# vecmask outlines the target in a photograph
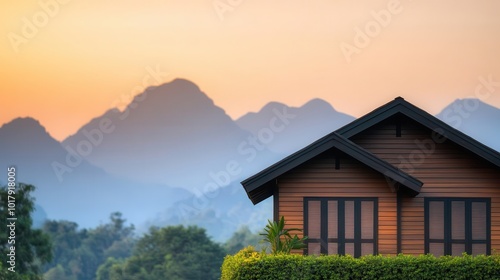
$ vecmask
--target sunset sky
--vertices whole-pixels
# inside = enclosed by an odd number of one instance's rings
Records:
[[[154,85],[180,77],[194,82],[234,119],[250,111],[257,111],[269,101],[279,101],[291,106],[299,106],[316,97],[328,101],[338,110],[357,117],[399,96],[434,114],[457,98],[472,97],[481,77],[500,81],[500,1],[455,1],[386,0],[380,1],[303,1],[293,0],[255,1],[233,0],[149,1],[42,0],[38,1],[1,1],[0,6],[0,82],[0,125],[20,116],[30,116],[39,120],[54,138],[62,140],[91,119],[102,114],[109,108],[122,105],[146,85]],[[500,107],[500,85],[484,102]]]

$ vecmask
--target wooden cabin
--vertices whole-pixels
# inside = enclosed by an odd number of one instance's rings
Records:
[[[256,204],[272,196],[274,200],[274,220],[284,215],[288,226],[303,229],[298,235],[308,235],[306,254],[349,254],[356,257],[368,254],[394,255],[400,253],[416,255],[430,253],[435,255],[490,254],[495,250],[500,250],[500,154],[399,97],[361,117],[245,180],[242,184],[252,202]]]

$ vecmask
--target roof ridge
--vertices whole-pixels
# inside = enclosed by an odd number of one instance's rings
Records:
[[[423,183],[419,180],[353,142],[349,138],[396,114],[402,114],[428,128],[438,133],[480,157],[500,167],[500,153],[438,119],[427,112],[398,96],[393,100],[373,110],[367,114],[336,130],[315,141],[309,145],[290,155],[245,180],[241,182],[252,202],[256,204],[274,194],[275,181],[277,177],[324,152],[333,148],[343,152],[387,177],[408,188],[413,195],[418,194]]]
[[[393,100],[379,107],[367,114],[351,122],[336,130],[337,133],[349,138],[386,119],[398,113],[400,113],[433,130],[450,140],[490,162],[500,167],[500,153],[457,129],[452,127],[424,110],[407,101],[400,97],[398,97]],[[437,130],[442,130],[442,132],[436,131]],[[401,109],[396,108],[401,106]]]

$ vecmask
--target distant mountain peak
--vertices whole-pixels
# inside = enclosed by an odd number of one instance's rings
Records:
[[[169,83],[166,84],[169,84],[174,87],[190,87],[198,91],[200,90],[198,86],[193,82],[187,79],[181,78],[176,78]],[[164,85],[166,85],[165,83]]]
[[[437,116],[442,118],[444,113],[451,110],[452,111],[458,110],[459,107],[463,107],[465,111],[469,112],[479,113],[483,113],[491,111],[495,111],[499,109],[491,105],[480,99],[471,97],[467,97],[465,98],[458,98],[449,104],[438,113]],[[482,112],[476,112],[480,110]]]
[[[331,104],[324,100],[319,98],[315,98],[310,100],[304,104],[302,106],[298,107],[289,106],[283,103],[275,101],[272,101],[263,106],[257,113],[261,113],[270,112],[274,109],[277,108],[282,108],[284,107],[292,109],[311,110],[317,110],[332,111],[337,112],[333,107]]]
[[[498,123],[496,120],[500,119],[500,110],[480,99],[474,98],[455,99],[455,100],[439,112],[436,117],[453,127],[458,129],[468,135],[496,150],[500,152],[500,146],[498,142],[500,134],[498,133],[499,129]]]
[[[196,84],[186,79],[177,78],[169,82],[156,86],[148,87],[144,92],[136,96],[129,106],[130,108],[141,107],[147,108],[150,111],[178,110],[186,112],[186,109],[190,108],[196,110],[208,106],[210,107],[214,105],[213,101],[203,92],[200,89]],[[144,106],[140,104],[147,104]]]
[[[31,117],[18,117],[5,124],[4,126],[7,125],[19,125],[35,127],[38,126],[42,127],[41,126],[39,121]]]
[[[31,117],[18,117],[20,118],[16,118],[0,127],[3,131],[7,131],[7,133],[12,130],[17,132],[18,131],[28,131],[32,133],[43,134],[48,134],[44,126],[41,125],[39,121]]]
[[[495,107],[490,105],[482,100],[478,98],[471,97],[468,97],[464,98],[458,98],[453,101],[450,105],[457,103],[470,102],[478,102],[480,104],[486,105],[493,108],[497,108]]]
[[[263,107],[261,109],[259,112],[265,112],[270,111],[274,108],[281,107],[289,107],[289,106],[283,103],[275,101],[272,101],[268,103]]]
[[[199,92],[201,91],[199,87],[193,82],[189,80],[181,78],[176,78],[172,80],[172,81],[155,86],[151,86],[146,89],[145,91],[147,92],[151,91],[172,92],[178,94],[184,93],[187,92]]]
[[[317,109],[328,110],[332,110],[336,112],[337,112],[331,104],[324,100],[319,98],[315,98],[313,99],[312,99],[303,105],[302,108],[306,109],[313,108],[317,110]]]
[[[247,130],[255,135],[259,135],[263,129],[270,127],[270,124],[285,114],[288,118],[284,125],[282,131],[278,129],[273,135],[273,141],[268,142],[266,147],[273,152],[281,154],[287,154],[294,151],[327,134],[353,120],[354,118],[343,113],[338,112],[327,102],[318,98],[309,101],[300,107],[291,107],[285,104],[277,102],[271,102],[265,105],[261,110],[256,113],[247,113],[235,121],[243,129]]]
[[[108,111],[80,128],[75,134],[63,141],[63,146],[76,147],[91,140],[91,131],[96,142],[86,160],[113,175],[144,182],[146,176],[149,183],[156,183],[193,189],[211,179],[209,175],[216,162],[223,166],[235,156],[234,152],[251,134],[243,130],[194,83],[185,79],[175,79],[169,82],[149,88],[137,97],[121,112]],[[101,123],[108,123],[109,133],[101,131]],[[144,169],[145,163],[148,167],[139,175],[134,174],[134,170]],[[196,171],[200,176],[192,176]]]

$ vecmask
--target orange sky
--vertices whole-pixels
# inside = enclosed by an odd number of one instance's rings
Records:
[[[249,111],[256,111],[270,101],[280,101],[292,106],[299,106],[315,97],[327,100],[338,110],[358,117],[399,95],[434,114],[455,99],[473,96],[480,75],[500,82],[500,1],[490,0],[480,1],[385,1],[304,1],[294,0],[254,1],[235,0],[171,1],[166,0],[136,1],[125,0],[117,1],[42,0],[37,1],[1,1],[0,6],[0,62],[0,125],[19,116],[31,116],[38,119],[56,139],[62,140],[84,124],[137,91],[153,68],[167,74],[146,81],[149,86],[181,77],[193,81],[232,117],[236,118]],[[500,108],[500,86],[484,101]],[[370,33],[366,42],[355,41],[356,28]],[[357,49],[347,60],[340,46],[347,45]],[[382,20],[374,22],[377,13]]]

